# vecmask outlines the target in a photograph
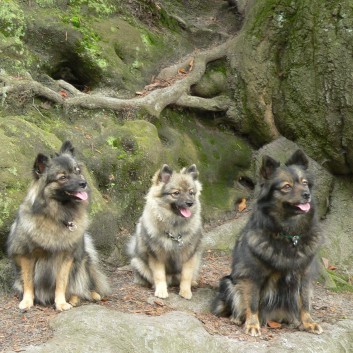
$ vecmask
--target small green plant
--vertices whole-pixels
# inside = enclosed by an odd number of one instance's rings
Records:
[[[75,15],[71,17],[70,21],[73,26],[77,28],[80,28],[81,24],[81,19],[79,15]]]
[[[336,286],[337,287],[333,289],[333,291],[342,292],[346,291],[353,292],[352,276],[346,275],[341,273],[337,273],[336,271],[327,270],[328,273],[331,278],[334,282]]]
[[[112,137],[114,136],[109,136],[107,139],[107,141],[108,145],[114,149],[117,149],[119,147],[119,143],[117,139],[118,138]]]

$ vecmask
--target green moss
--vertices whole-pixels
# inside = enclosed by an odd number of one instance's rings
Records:
[[[56,0],[35,0],[35,3],[40,7],[46,8],[55,5]]]
[[[160,16],[159,21],[162,25],[172,31],[176,31],[176,32],[180,31],[180,28],[178,23],[175,18],[172,17],[168,15],[168,14],[162,7],[159,13]]]
[[[116,9],[114,3],[114,2],[106,0],[71,0],[69,3],[69,8],[70,6],[71,11],[75,12],[77,11],[81,12],[85,12],[85,9],[88,13],[92,12],[96,15],[101,16],[107,16],[112,14]]]
[[[16,2],[11,0],[2,0],[0,8],[0,32],[4,34],[7,37],[14,37],[19,41],[23,36],[25,32],[26,27],[24,14],[22,10]]]
[[[276,28],[280,28],[284,27],[285,23],[292,20],[290,19],[295,11],[295,6],[301,6],[293,3],[291,0],[280,1],[278,0],[270,0],[263,2],[257,2],[253,8],[251,13],[255,15],[246,23],[246,27],[250,35],[254,35],[259,38],[263,38],[268,32],[267,31],[272,27]]]

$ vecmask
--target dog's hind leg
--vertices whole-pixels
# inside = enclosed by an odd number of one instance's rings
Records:
[[[23,284],[23,296],[22,300],[19,305],[20,310],[27,310],[33,306],[34,296],[34,276],[35,258],[24,256],[18,256],[16,259],[17,264],[21,267],[21,276]]]
[[[72,305],[66,301],[66,296],[65,296],[71,269],[74,260],[70,257],[63,255],[62,263],[60,265],[60,269],[59,267],[56,280],[55,299],[55,304],[56,310],[61,311],[72,309]]]
[[[134,271],[134,282],[138,284],[146,286],[147,284],[151,285],[154,283],[153,276],[151,269],[144,261],[137,257],[133,257],[131,261],[131,265]]]
[[[80,301],[80,297],[76,295],[71,295],[70,299],[69,300],[69,304],[70,304],[74,307],[78,305],[79,305]]]
[[[94,291],[91,291],[91,299],[94,301],[100,301],[101,299],[101,295]]]

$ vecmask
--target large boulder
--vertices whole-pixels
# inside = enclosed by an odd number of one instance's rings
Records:
[[[197,318],[191,313],[175,311],[156,317],[138,314],[130,314],[113,311],[97,305],[89,305],[66,312],[56,317],[51,323],[54,330],[54,338],[39,346],[22,347],[26,353],[36,353],[45,352],[60,353],[98,351],[102,353],[119,352],[184,352],[197,353],[207,351],[211,353],[224,352],[259,352],[263,353],[300,351],[305,353],[310,352],[337,353],[353,349],[352,320],[344,320],[334,325],[324,324],[324,332],[321,336],[300,332],[279,334],[277,339],[271,341],[250,339],[244,342],[219,335],[211,335]]]

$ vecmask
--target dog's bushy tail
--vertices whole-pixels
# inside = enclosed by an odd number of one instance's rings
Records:
[[[211,311],[214,315],[227,317],[232,314],[232,309],[234,305],[234,294],[235,294],[233,281],[230,275],[224,277],[220,280],[219,291],[216,297],[213,301],[211,307]]]
[[[102,297],[111,294],[111,288],[109,284],[108,280],[106,276],[103,272],[100,267],[97,251],[94,246],[93,241],[89,234],[85,233],[85,250],[88,254],[89,260],[87,264],[87,270],[89,277],[90,281],[90,286],[91,286],[90,290],[93,290],[100,294]]]

